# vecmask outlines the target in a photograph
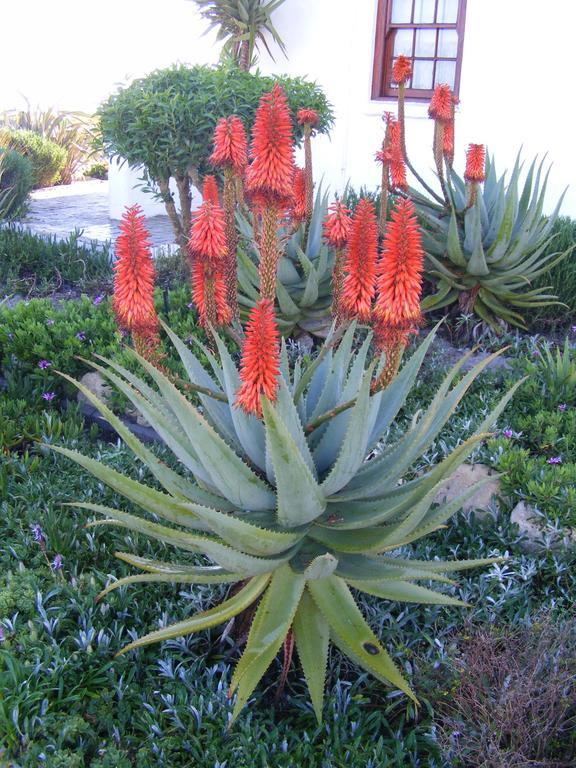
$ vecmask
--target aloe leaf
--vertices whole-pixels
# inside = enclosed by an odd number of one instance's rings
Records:
[[[169,399],[175,415],[191,443],[203,447],[198,455],[203,466],[220,492],[240,509],[263,510],[272,508],[276,500],[272,491],[242,460],[225,441],[207,422],[197,410],[162,373],[142,357],[133,353],[156,382],[165,397]]]
[[[316,466],[308,445],[298,411],[285,381],[280,377],[275,404],[276,411],[280,419],[288,430],[308,468],[316,480]]]
[[[87,388],[79,382],[66,374],[58,373],[83,393],[90,403],[96,407],[103,417],[117,433],[138,458],[143,462],[158,481],[168,492],[175,496],[179,495],[199,503],[226,509],[234,508],[228,501],[217,495],[204,490],[186,480],[158,459],[130,430],[118,417]]]
[[[314,558],[304,569],[304,576],[308,582],[308,580],[314,580],[326,578],[332,574],[336,569],[338,562],[337,558],[329,552]]]
[[[264,428],[259,419],[252,415],[247,415],[241,408],[233,407],[229,409],[237,437],[241,445],[251,462],[261,469],[265,469],[266,462],[265,457]],[[223,341],[218,335],[214,333],[214,338],[218,348],[223,371],[226,393],[230,403],[234,402],[236,393],[240,386],[240,380],[238,371]]]
[[[202,578],[208,579],[207,583],[210,583],[209,579],[212,578],[217,582],[219,578],[227,576],[235,576],[239,581],[242,577],[237,574],[233,574],[218,566],[205,566],[189,565],[185,563],[171,563],[143,557],[130,553],[117,551],[113,554],[117,559],[147,572],[159,574],[175,574],[184,573],[190,575],[196,575]]]
[[[324,616],[330,627],[333,640],[343,651],[378,679],[399,688],[414,701],[418,703],[414,694],[388,654],[367,624],[344,580],[334,575],[326,579],[309,582],[307,586],[317,606]]]
[[[293,623],[293,629],[296,646],[318,723],[321,725],[329,643],[329,626],[306,589],[302,595]]]
[[[231,722],[234,721],[277,654],[291,626],[303,593],[305,582],[303,575],[294,573],[289,566],[285,565],[277,569],[273,574],[268,588],[258,607],[248,638],[244,652],[235,669],[231,683],[229,695],[237,694]]]
[[[243,580],[244,577],[238,574],[229,573],[225,572],[218,576],[214,574],[195,575],[190,573],[174,571],[173,573],[152,573],[138,574],[121,578],[112,582],[96,596],[98,602],[108,594],[117,589],[129,585],[141,583],[198,584],[235,583]]]
[[[460,244],[460,238],[455,211],[452,210],[448,232],[448,236],[446,242],[448,255],[452,262],[462,268],[467,268],[467,262]]]
[[[393,563],[398,566],[411,567],[425,572],[428,571],[432,573],[449,573],[473,569],[505,561],[506,557],[500,557],[454,561],[447,561],[435,560],[425,561],[413,559],[402,559],[394,557],[389,557],[381,556],[380,561],[388,563]]]
[[[353,581],[367,581],[376,582],[406,580],[424,580],[452,584],[453,582],[443,574],[409,564],[403,565],[394,558],[390,557],[352,554],[341,554],[336,571],[336,575],[341,577],[348,582]]]
[[[89,510],[105,516],[108,520],[154,539],[187,551],[198,552],[206,555],[223,568],[231,572],[239,573],[244,576],[252,576],[270,572],[289,559],[292,553],[276,558],[265,558],[249,555],[233,548],[212,537],[195,535],[181,530],[169,528],[143,519],[125,512],[102,505],[85,502],[73,502],[72,506]]]
[[[370,402],[370,390],[375,362],[373,362],[366,371],[356,401],[349,414],[346,434],[337,459],[329,474],[321,485],[321,489],[325,496],[329,496],[335,493],[345,486],[356,473],[358,469],[363,462],[365,457],[371,428],[371,424],[368,417]]]
[[[350,586],[371,595],[393,601],[412,603],[469,607],[469,604],[457,599],[422,586],[406,581],[388,581],[380,583],[361,581],[357,582],[349,581]]]
[[[131,650],[148,645],[187,635],[216,626],[228,621],[232,618],[248,608],[260,595],[266,587],[270,579],[270,575],[267,574],[251,579],[247,585],[232,597],[211,609],[201,612],[190,618],[170,625],[141,637],[125,646],[116,656],[122,655]]]
[[[262,408],[266,431],[267,450],[270,454],[276,480],[278,521],[283,527],[294,528],[310,522],[322,514],[326,505],[325,499],[296,443],[275,408],[266,398],[262,398]]]

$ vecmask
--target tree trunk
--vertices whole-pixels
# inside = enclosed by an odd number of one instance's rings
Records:
[[[157,180],[157,181],[166,210],[172,225],[176,242],[181,246],[186,246],[188,238],[183,229],[182,224],[178,215],[172,194],[169,188],[169,177]]]
[[[241,44],[239,55],[239,66],[241,70],[248,72],[250,68],[250,48],[248,40],[243,40]]]
[[[189,237],[191,224],[191,203],[190,180],[188,176],[176,175],[176,181],[180,203],[182,228],[183,232],[186,237]]]

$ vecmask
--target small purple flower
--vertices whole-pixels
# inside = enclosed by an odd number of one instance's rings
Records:
[[[513,438],[514,434],[513,430],[509,428],[506,429],[502,431],[502,435],[506,438],[509,439]]]
[[[42,395],[42,399],[48,402],[52,401],[56,396],[56,392],[43,392]]]
[[[566,403],[561,403],[563,404],[558,405],[558,409],[560,412],[564,412],[566,411],[568,406],[567,405]]]
[[[46,369],[51,366],[51,362],[45,359],[41,359],[38,363],[38,368],[42,369],[42,370]]]
[[[51,562],[50,566],[53,571],[56,571],[61,570],[63,564],[63,560],[62,555],[58,554],[56,554],[53,561]]]
[[[30,529],[32,533],[34,541],[41,544],[45,542],[44,535],[40,525],[40,524],[30,524]]]
[[[54,325],[55,321],[54,319],[50,318],[49,317],[46,321],[46,325],[49,326],[50,326]]]
[[[572,325],[574,326],[571,326],[571,332],[574,334],[576,334],[576,325]]]
[[[532,356],[535,357],[539,357],[541,354],[539,350],[538,349],[534,349],[532,353]]]
[[[562,459],[560,456],[557,456],[547,459],[547,464],[552,465],[558,465],[562,463]]]
[[[94,306],[98,306],[104,299],[105,298],[104,295],[99,295],[94,298],[92,303],[93,303]]]
[[[80,331],[75,334],[75,335],[78,340],[83,342],[84,341],[86,340],[86,334],[84,331]]]
[[[193,302],[191,302],[187,304],[187,308],[191,310],[194,309],[194,305],[195,306]]]
[[[0,642],[3,642],[5,638],[4,630],[2,626],[0,624]]]

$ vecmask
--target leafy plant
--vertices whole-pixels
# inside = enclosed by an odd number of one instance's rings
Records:
[[[546,292],[548,287],[533,287],[536,280],[572,252],[572,245],[561,251],[550,248],[554,237],[553,229],[562,200],[558,202],[555,211],[546,219],[542,213],[547,181],[541,182],[543,163],[532,162],[522,187],[519,182],[522,167],[518,156],[508,182],[505,174],[498,178],[493,158],[486,157],[486,177],[483,188],[478,188],[471,205],[469,187],[452,169],[448,181],[449,206],[438,204],[415,192],[413,196],[426,229],[423,242],[430,263],[428,274],[436,282],[436,292],[423,301],[423,309],[435,309],[456,304],[462,313],[474,313],[496,330],[500,330],[501,321],[525,328],[524,311],[556,303],[557,297]]]
[[[566,258],[550,268],[550,271],[536,280],[533,286],[545,290],[549,290],[558,297],[561,304],[556,304],[553,308],[537,307],[531,310],[527,318],[527,322],[530,328],[543,328],[548,329],[568,324],[576,311],[576,252],[572,249]],[[545,257],[553,252],[565,252],[573,248],[576,241],[576,221],[567,216],[559,216],[554,223],[551,232],[553,239],[541,256]],[[550,288],[544,288],[548,284]]]
[[[123,158],[132,167],[143,167],[148,189],[159,194],[165,205],[178,243],[186,246],[190,227],[191,187],[201,189],[203,176],[213,170],[208,161],[211,152],[214,127],[221,116],[237,114],[247,128],[251,125],[261,95],[271,88],[275,78],[245,72],[234,66],[209,67],[205,66],[177,66],[168,69],[158,70],[120,90],[99,107],[103,146],[108,156]],[[333,122],[332,110],[320,87],[301,78],[284,77],[278,79],[285,90],[291,108],[294,135],[298,143],[302,140],[303,130],[296,120],[296,110],[302,107],[314,109],[321,118],[317,131],[327,133]],[[172,177],[176,182],[181,213],[177,213],[169,183]]]
[[[317,335],[327,335],[331,322],[332,286],[332,275],[334,263],[334,254],[322,241],[322,225],[328,209],[328,196],[318,189],[309,227],[302,223],[295,232],[290,233],[290,224],[280,237],[286,244],[278,266],[275,316],[282,334],[288,336],[304,331]],[[236,219],[247,250],[239,253],[238,266],[239,302],[242,308],[252,308],[259,298],[258,251],[251,224],[240,211]]]
[[[570,405],[576,404],[576,356],[570,345],[568,337],[565,338],[563,349],[557,346],[554,352],[548,344],[542,345],[536,366],[536,372],[541,379],[543,390],[549,405],[556,406],[561,404]]]
[[[271,14],[286,0],[194,0],[204,18],[210,22],[209,29],[218,29],[217,39],[225,41],[222,53],[224,59],[228,58],[235,62],[243,71],[248,71],[253,63],[255,49],[261,43],[271,56],[266,37],[267,32],[285,54],[285,46],[271,20]]]
[[[31,131],[23,130],[1,129],[0,134],[0,146],[15,150],[30,160],[33,169],[34,187],[40,188],[49,186],[57,182],[64,167],[66,159],[66,153],[64,149],[54,142]]]
[[[9,149],[0,149],[0,219],[11,219],[18,218],[24,211],[27,199],[33,185],[33,175],[32,166],[29,160],[15,150]]]
[[[336,352],[330,339],[312,365],[290,371],[284,346],[276,404],[262,397],[263,422],[233,407],[240,376],[222,341],[215,336],[221,363],[211,356],[212,376],[174,333],[166,328],[204,410],[198,411],[157,368],[133,353],[157,389],[112,361],[91,364],[132,401],[197,481],[173,472],[153,456],[95,396],[76,383],[153,474],[163,491],[130,480],[102,463],[65,448],[56,448],[122,495],[178,529],[99,503],[78,502],[75,506],[103,515],[107,524],[116,524],[188,552],[202,553],[216,564],[208,567],[185,559],[178,563],[159,562],[130,552],[119,553],[120,559],[146,572],[111,583],[102,595],[125,584],[142,582],[205,583],[240,583],[238,589],[222,603],[181,622],[162,628],[128,644],[123,652],[225,623],[258,602],[245,651],[232,678],[231,693],[236,693],[235,718],[287,638],[293,633],[317,717],[321,720],[325,670],[329,640],[370,673],[414,698],[414,694],[360,613],[350,588],[392,601],[460,605],[455,598],[420,585],[418,581],[446,582],[445,574],[493,562],[489,559],[453,562],[407,560],[394,556],[393,551],[441,527],[480,486],[473,486],[451,502],[435,507],[433,502],[439,487],[480,441],[512,396],[513,388],[470,437],[441,462],[410,482],[400,482],[445,424],[472,383],[491,358],[482,362],[452,387],[463,360],[450,371],[425,413],[398,439],[382,443],[410,391],[435,333],[431,333],[386,390],[370,393],[374,363],[365,368],[370,336],[356,354],[351,351],[355,328],[352,323]]]

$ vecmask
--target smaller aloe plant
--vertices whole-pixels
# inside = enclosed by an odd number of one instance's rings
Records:
[[[538,362],[536,366],[536,372],[542,383],[543,392],[552,406],[562,403],[576,403],[576,355],[570,346],[569,339],[565,338],[563,348],[557,347],[554,353],[547,344],[541,348]]]

